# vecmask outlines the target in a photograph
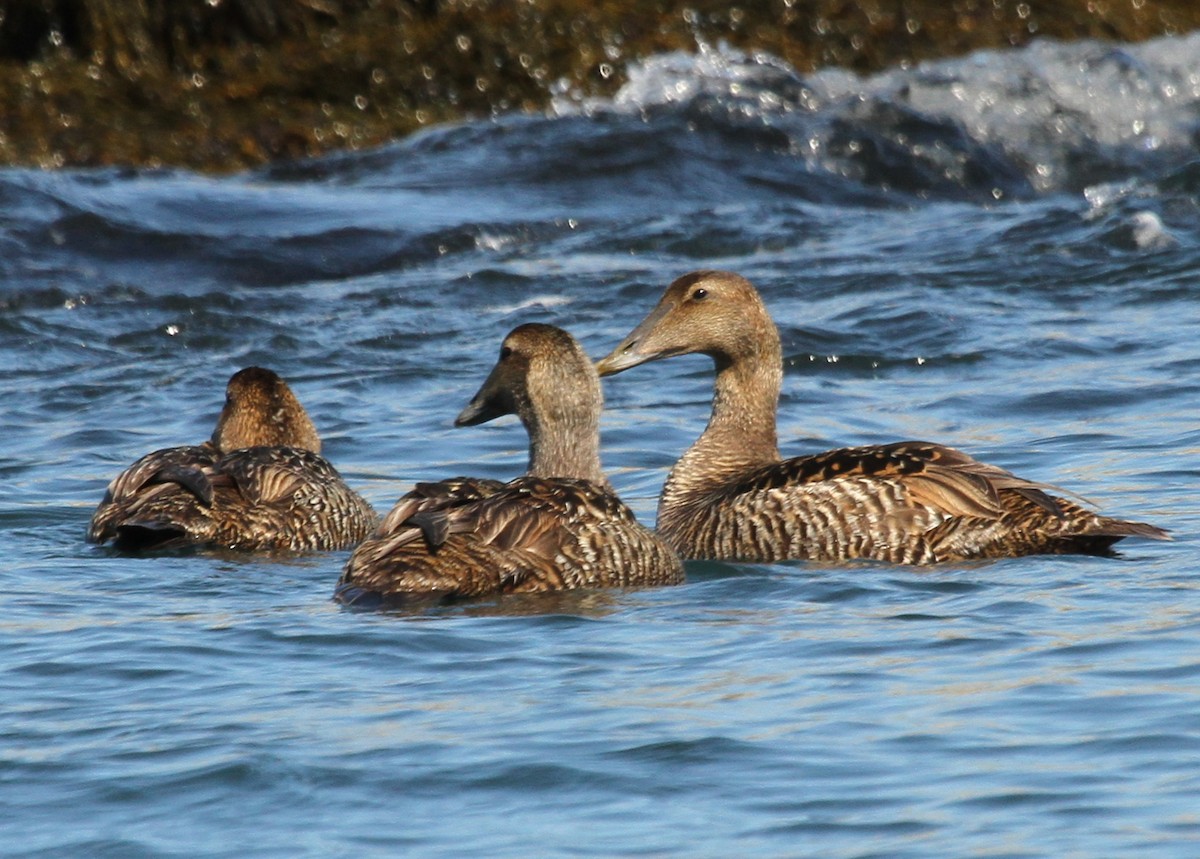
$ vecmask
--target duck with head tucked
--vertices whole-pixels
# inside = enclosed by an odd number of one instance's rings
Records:
[[[523,324],[507,334],[491,374],[455,421],[456,426],[477,425],[507,414],[516,414],[525,426],[530,441],[527,473],[507,483],[484,479],[462,478],[418,485],[400,500],[373,535],[353,551],[334,596],[343,603],[394,602],[416,597],[453,598],[585,588],[676,584],[683,580],[682,564],[675,552],[642,525],[614,493],[600,466],[599,423],[602,407],[600,382],[592,363],[569,333],[546,324]]]
[[[650,314],[597,366],[601,375],[615,374],[649,361],[692,353],[708,354],[717,366],[711,417],[706,429],[670,471],[659,500],[659,534],[686,559],[715,559],[763,562],[800,558],[828,562],[864,558],[906,564],[926,564],[952,560],[1066,553],[1106,554],[1114,542],[1129,536],[1169,540],[1165,531],[1152,525],[1105,517],[1047,492],[1048,488],[939,444],[915,441],[843,449],[782,460],[777,446],[776,414],[782,379],[782,351],[778,331],[752,283],[735,273],[699,270],[674,280]]]
[[[225,402],[211,439],[199,445],[168,448],[148,453],[112,480],[90,523],[87,540],[130,551],[198,546],[255,551],[309,551],[345,548],[362,540],[375,526],[379,518],[367,502],[347,486],[340,475],[320,454],[321,444],[316,428],[288,385],[274,371],[252,366],[235,373],[228,382]]]

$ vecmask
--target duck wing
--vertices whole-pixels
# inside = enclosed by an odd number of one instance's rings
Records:
[[[958,450],[929,442],[901,442],[892,444],[838,449],[819,454],[793,458],[758,468],[730,487],[730,495],[794,488],[802,492],[826,483],[891,484],[902,486],[912,503],[934,509],[946,516],[997,518],[1003,515],[1005,507],[1001,497],[1001,490],[1014,491],[1049,514],[1058,515],[1058,508],[1044,485],[1018,477],[998,467],[981,462]]]
[[[308,450],[283,446],[260,446],[231,451],[215,462],[212,481],[219,513],[215,543],[226,547],[252,550],[279,549],[294,551],[329,550],[352,545],[367,536],[379,521],[376,513],[364,499],[348,487],[336,469],[320,455]]]
[[[157,450],[142,457],[123,471],[109,483],[102,504],[126,502],[135,497],[147,486],[168,483],[176,483],[191,492],[202,502],[211,504],[211,487],[205,478],[206,472],[211,469],[219,454],[212,445],[206,443],[198,446],[182,446]]]
[[[214,466],[224,479],[223,485],[234,487],[247,503],[254,505],[279,505],[291,500],[301,490],[312,483],[340,478],[325,459],[309,451],[286,447],[251,447],[233,451],[221,457]]]
[[[372,536],[373,540],[399,536],[406,540],[422,536],[431,550],[436,550],[445,540],[449,533],[449,515],[451,511],[468,506],[506,488],[502,481],[479,478],[457,477],[442,481],[417,483],[412,490],[400,498]]]

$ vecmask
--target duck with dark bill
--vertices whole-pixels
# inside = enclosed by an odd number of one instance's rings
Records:
[[[487,379],[456,420],[456,427],[480,424],[508,414],[517,414],[530,436],[527,474],[508,482],[464,477],[419,485],[400,499],[376,532],[354,551],[345,568],[334,597],[347,605],[377,600],[399,601],[416,596],[460,597],[584,588],[678,584],[683,581],[682,564],[675,551],[637,521],[631,510],[616,496],[602,470],[599,453],[599,424],[603,402],[599,379],[591,361],[569,333],[549,325],[525,323],[505,337],[498,360]]]

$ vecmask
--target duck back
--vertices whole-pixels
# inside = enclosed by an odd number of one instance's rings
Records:
[[[353,545],[370,533],[379,519],[368,503],[346,485],[339,474],[326,460],[313,452],[284,447],[253,447],[222,454],[210,445],[163,449],[143,457],[112,482],[93,517],[87,539],[128,551],[204,546],[253,551],[312,551],[337,549]]]
[[[907,442],[845,449],[772,463],[729,479],[715,477],[707,482],[696,476],[683,488],[668,482],[659,511],[659,533],[685,557],[768,562],[792,558],[832,562],[864,558],[906,564],[923,564],[954,560],[1068,553],[1108,554],[1114,542],[1128,535],[1164,539],[1167,534],[1154,526],[1104,517],[1049,492],[1049,487],[1029,481],[951,448],[924,442]]]

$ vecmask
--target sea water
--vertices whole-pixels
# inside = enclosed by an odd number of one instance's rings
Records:
[[[612,100],[560,97],[550,112],[438,127],[386,147],[216,178],[169,170],[0,171],[0,572],[0,853],[32,857],[563,856],[1194,857],[1200,849],[1200,73],[1200,36],[1131,45],[1041,43],[862,77],[835,70],[804,76],[775,59],[716,47],[648,59]],[[516,420],[457,430],[450,423],[487,374],[506,331],[527,320],[564,325],[598,358],[637,324],[673,278],[700,267],[737,270],[758,285],[781,330],[786,360],[779,433],[785,454],[914,438],[935,440],[1083,497],[1107,513],[1170,528],[1174,543],[1122,542],[1118,558],[1040,557],[911,569],[878,564],[691,564],[683,587],[497,598],[407,612],[348,612],[329,599],[347,553],[271,558],[205,551],[130,558],[83,542],[88,520],[108,481],[143,452],[209,437],[231,372],[256,363],[283,374],[317,422],[329,460],[383,512],[415,482],[461,474],[508,479],[524,470],[527,438]],[[616,488],[648,525],[667,469],[704,427],[711,393],[712,362],[690,355],[605,380],[604,460]]]

